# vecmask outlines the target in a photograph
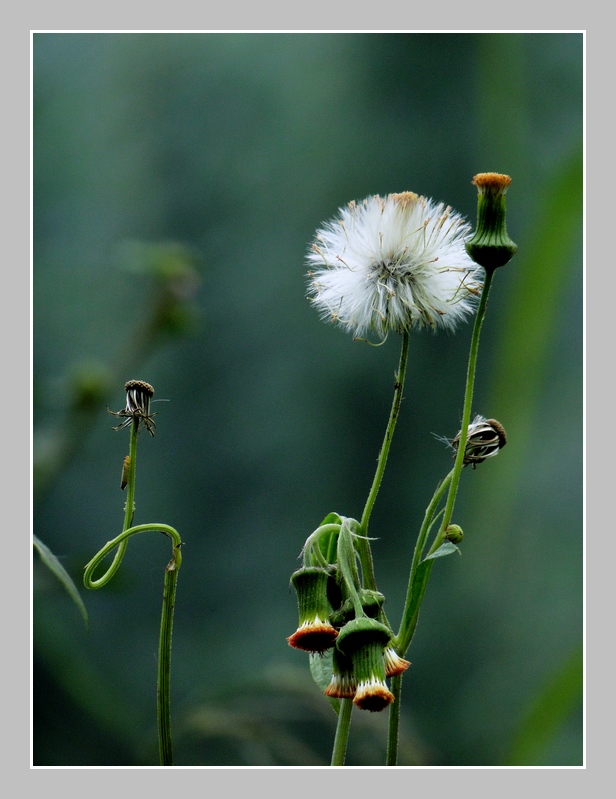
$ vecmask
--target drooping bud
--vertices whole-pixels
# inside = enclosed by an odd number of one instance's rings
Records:
[[[505,194],[512,180],[509,176],[491,172],[476,175],[472,181],[478,190],[477,226],[474,235],[466,245],[466,251],[473,260],[485,269],[491,271],[506,264],[515,254],[518,246],[508,236],[506,225],[506,205]]]
[[[410,662],[399,656],[393,647],[389,646],[384,650],[385,673],[386,677],[392,677],[403,673],[411,665]]]
[[[329,620],[330,607],[327,596],[330,574],[326,569],[318,567],[305,567],[292,574],[291,581],[297,593],[299,620],[298,628],[294,634],[286,639],[290,646],[307,652],[322,653],[333,645],[338,633]]]
[[[371,618],[376,618],[380,612],[385,600],[384,595],[378,591],[362,588],[357,591],[365,615]],[[348,598],[341,606],[338,610],[331,614],[330,619],[335,626],[341,627],[356,616],[355,606],[351,598]]]
[[[357,687],[357,681],[353,671],[353,666],[352,659],[348,656],[344,654],[335,646],[332,655],[332,675],[331,680],[324,692],[327,697],[334,698],[354,698]]]
[[[352,661],[353,673],[358,683],[353,703],[361,709],[377,712],[388,706],[395,698],[386,685],[385,663],[384,652],[392,637],[391,630],[385,625],[373,619],[363,617],[349,622],[340,631],[337,642],[337,648]]]

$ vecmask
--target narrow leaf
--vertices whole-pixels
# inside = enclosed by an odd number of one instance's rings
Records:
[[[87,611],[76,586],[72,579],[58,559],[53,553],[37,536],[33,536],[33,543],[39,554],[43,563],[47,566],[65,588],[77,606],[83,618],[86,628],[89,629],[89,623]]]

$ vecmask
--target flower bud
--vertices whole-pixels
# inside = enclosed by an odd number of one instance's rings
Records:
[[[511,180],[509,176],[496,173],[483,173],[475,176],[472,182],[478,188],[478,205],[476,230],[472,238],[466,243],[466,251],[473,261],[487,270],[491,271],[506,264],[515,254],[518,246],[509,238],[506,227],[506,204],[505,195]]]
[[[357,681],[353,672],[353,666],[352,659],[334,646],[332,657],[332,675],[331,680],[324,692],[327,697],[334,698],[354,698],[357,687]]]
[[[337,648],[352,661],[353,673],[357,682],[357,688],[354,699],[354,704],[361,709],[366,709],[372,712],[381,711],[393,701],[394,697],[387,687],[386,682],[384,651],[391,639],[391,630],[383,624],[373,619],[363,617],[349,622],[340,631],[337,642]]]
[[[364,614],[371,618],[376,618],[380,612],[385,600],[384,595],[377,591],[361,588],[358,592]],[[355,606],[349,597],[341,606],[338,610],[331,614],[330,619],[335,626],[341,627],[349,621],[355,618]]]
[[[463,539],[464,535],[462,529],[458,525],[454,524],[449,524],[446,530],[445,539],[450,542],[454,544],[460,543]]]
[[[403,673],[411,665],[410,662],[399,656],[393,647],[389,646],[384,650],[385,673],[386,677],[392,677]]]
[[[333,645],[338,633],[329,621],[330,608],[327,596],[328,584],[330,577],[329,571],[319,567],[305,567],[295,572],[291,577],[291,581],[295,588],[298,600],[299,626],[295,633],[286,639],[290,646],[309,652],[322,653]]]

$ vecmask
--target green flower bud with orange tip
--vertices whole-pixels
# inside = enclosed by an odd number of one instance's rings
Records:
[[[333,627],[329,620],[330,607],[327,594],[329,581],[331,576],[329,571],[320,567],[304,567],[295,572],[291,577],[291,581],[295,588],[298,601],[299,623],[298,628],[294,634],[286,639],[290,646],[307,652],[322,653],[332,647],[339,632]]]
[[[493,172],[477,174],[472,181],[478,190],[478,203],[476,232],[466,244],[466,251],[473,261],[488,271],[492,271],[497,268],[506,264],[516,254],[517,246],[508,235],[506,225],[506,205],[505,194],[512,180],[509,176]]]
[[[357,682],[357,687],[353,701],[358,708],[376,712],[381,711],[394,701],[394,697],[387,687],[386,678],[384,652],[391,640],[392,632],[387,626],[373,619],[362,617],[348,622],[340,631],[336,644],[337,648],[352,661],[353,673]]]
[[[353,666],[352,659],[334,646],[332,657],[332,675],[331,680],[324,692],[327,697],[340,699],[349,698],[354,698],[357,688],[357,681],[353,671]]]

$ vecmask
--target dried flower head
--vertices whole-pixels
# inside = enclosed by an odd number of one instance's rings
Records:
[[[153,418],[156,414],[150,413],[150,402],[154,392],[153,387],[145,381],[137,380],[130,380],[125,384],[126,396],[126,404],[125,408],[117,412],[109,411],[109,413],[115,416],[124,418],[124,421],[112,429],[119,430],[132,424],[133,420],[136,420],[138,425],[142,421],[149,433],[153,436],[155,425]]]
[[[401,332],[415,328],[453,328],[475,309],[475,300],[481,289],[481,271],[466,253],[465,242],[471,229],[464,219],[449,207],[413,193],[406,192],[384,196],[371,196],[359,203],[352,202],[339,210],[339,215],[318,230],[308,256],[310,266],[308,296],[323,318],[337,323],[358,337],[372,330],[383,336],[390,330]]]
[[[469,425],[464,457],[464,465],[472,464],[474,468],[488,458],[496,456],[501,448],[507,443],[506,433],[502,425],[496,420],[477,415]],[[460,432],[449,443],[457,454],[460,437]]]

